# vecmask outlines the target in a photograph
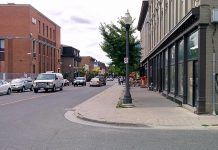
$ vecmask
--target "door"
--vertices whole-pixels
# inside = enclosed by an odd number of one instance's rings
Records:
[[[194,83],[193,79],[194,81],[193,76],[193,61],[189,61],[188,64],[188,74],[187,89],[187,104],[191,105],[192,107],[193,105],[193,83]]]
[[[193,92],[194,96],[193,106],[196,106],[196,102],[198,101],[199,97],[199,81],[198,66],[198,61],[194,61],[194,66],[193,70],[194,68],[193,74],[194,80],[194,84],[193,89],[194,87],[194,94]]]
[[[198,87],[199,89],[198,82],[198,61],[194,60],[196,61],[189,61],[188,64],[188,75],[187,92],[187,104],[188,104],[194,107],[196,106],[196,101],[198,101],[199,96],[199,92],[197,91],[199,91]]]

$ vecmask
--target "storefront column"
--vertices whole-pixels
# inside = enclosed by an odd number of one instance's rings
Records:
[[[198,28],[199,28],[199,32],[198,36],[199,40],[199,65],[198,69],[199,73],[199,78],[198,82],[199,88],[199,99],[197,101],[197,112],[198,114],[203,113],[205,113],[205,105],[206,97],[205,99],[206,91],[206,86],[205,82],[206,78],[206,29],[208,24],[200,24]]]

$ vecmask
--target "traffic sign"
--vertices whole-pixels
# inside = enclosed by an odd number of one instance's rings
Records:
[[[127,64],[128,62],[128,58],[126,56],[124,59],[124,63]]]

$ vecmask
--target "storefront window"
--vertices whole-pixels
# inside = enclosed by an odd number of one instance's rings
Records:
[[[195,32],[188,37],[188,59],[190,60],[198,58],[198,31]]]
[[[164,88],[166,91],[167,89],[168,85],[167,87],[168,83],[168,52],[166,49],[165,54],[165,81],[164,86],[165,84]]]
[[[175,90],[175,46],[173,46],[170,50],[170,80],[171,78],[170,83],[170,92],[174,92]]]
[[[183,40],[179,42],[178,49],[178,95],[182,96],[183,94],[183,70],[184,66],[183,68],[184,56],[184,40]]]

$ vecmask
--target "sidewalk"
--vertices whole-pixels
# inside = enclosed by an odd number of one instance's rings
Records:
[[[116,108],[120,97],[122,97],[124,86],[116,84],[111,87],[103,92],[95,96],[74,108],[76,116],[81,119],[101,123],[112,124],[116,125],[135,126],[143,127],[160,128],[169,128],[196,129],[194,128],[218,129],[218,116],[206,115],[197,115],[191,112],[166,98],[162,96],[157,92],[149,91],[147,89],[138,87],[132,87],[130,91],[133,99],[133,103],[135,107],[131,108]]]

